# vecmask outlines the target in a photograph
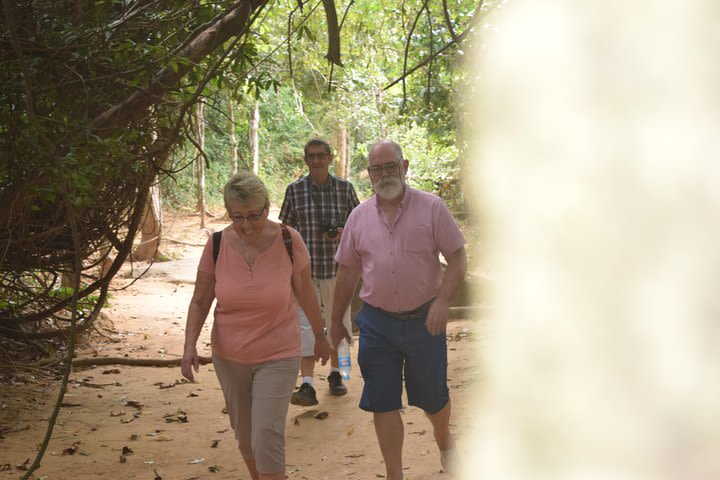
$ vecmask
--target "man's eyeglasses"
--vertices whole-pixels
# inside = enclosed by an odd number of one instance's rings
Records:
[[[311,161],[316,159],[325,160],[330,157],[331,154],[326,152],[322,152],[318,153],[314,153],[306,154],[306,159]]]
[[[233,223],[240,224],[245,220],[252,222],[257,222],[264,218],[263,212],[259,213],[252,213],[246,216],[235,215],[229,216]]]
[[[394,175],[398,173],[400,169],[400,163],[399,162],[395,163],[390,163],[382,166],[378,166],[368,167],[367,170],[370,176],[374,178],[378,178],[382,175],[383,171],[389,175]]]

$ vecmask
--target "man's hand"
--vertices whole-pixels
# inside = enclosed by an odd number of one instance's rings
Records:
[[[321,361],[322,366],[326,364],[329,358],[330,354],[330,346],[327,340],[325,335],[316,336],[314,345],[315,361]]]
[[[352,339],[351,335],[347,331],[345,325],[340,322],[339,325],[333,323],[330,334],[331,332],[332,349],[337,350],[338,346],[343,339],[347,339],[348,345],[352,345]]]
[[[437,335],[445,332],[449,314],[449,302],[440,298],[436,298],[430,307],[425,324],[428,331],[431,335]]]

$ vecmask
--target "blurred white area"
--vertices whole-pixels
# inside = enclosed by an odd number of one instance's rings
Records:
[[[473,456],[465,459],[463,479],[568,479],[720,479],[720,61],[720,4],[717,0],[679,1],[607,1],[547,0],[542,2],[510,1],[489,20],[495,28],[484,29],[486,46],[476,55],[480,97],[473,120],[475,153],[467,184],[482,215],[495,285],[487,337],[478,360],[487,368],[487,381],[478,387]]]

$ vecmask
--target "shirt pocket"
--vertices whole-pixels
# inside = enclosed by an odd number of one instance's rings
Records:
[[[416,256],[429,255],[433,254],[437,251],[432,229],[428,226],[417,226],[410,229],[409,233],[405,238],[403,248],[409,253]]]

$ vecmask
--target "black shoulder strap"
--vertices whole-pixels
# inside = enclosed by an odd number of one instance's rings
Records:
[[[219,251],[222,235],[222,231],[218,231],[213,233],[213,258],[215,263],[217,263],[217,260],[219,255]]]
[[[281,225],[281,229],[284,243],[292,264],[293,260],[293,249],[292,238],[290,233],[285,225]]]
[[[292,238],[290,233],[285,225],[281,225],[283,240],[285,246],[291,261],[293,263],[293,251]],[[213,257],[215,264],[219,255],[219,249],[221,241],[222,235],[222,231],[218,231],[213,233]]]

